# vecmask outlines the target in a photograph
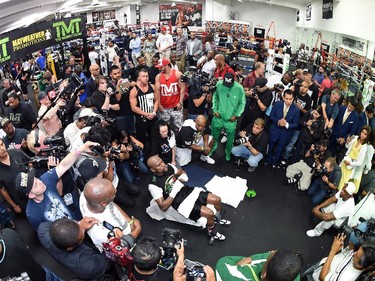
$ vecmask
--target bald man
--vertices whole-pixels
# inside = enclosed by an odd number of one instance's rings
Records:
[[[226,64],[224,55],[220,54],[217,54],[214,58],[216,66],[215,70],[214,71],[214,77],[218,79],[222,80],[227,72],[228,72],[232,73],[235,77],[235,73],[233,69],[227,64]]]
[[[207,124],[207,120],[206,116],[202,115],[198,115],[195,121],[193,119],[189,119],[185,120],[180,130],[176,136],[176,159],[177,163],[181,166],[187,165],[191,160],[192,151],[199,151],[201,154],[200,160],[208,163],[209,164],[214,164],[215,160],[208,155],[211,151],[214,142],[212,136],[210,136],[210,129]]]
[[[102,243],[108,240],[109,229],[102,225],[104,221],[115,227],[114,232],[116,238],[123,238],[127,241],[133,241],[137,238],[141,231],[141,225],[139,220],[129,216],[116,204],[113,201],[116,195],[116,190],[109,180],[101,178],[95,178],[86,183],[84,190],[80,198],[80,209],[83,216],[91,217],[96,219],[100,222],[91,228],[88,233],[93,242],[98,249],[102,252]]]
[[[185,186],[185,183],[188,179],[187,175],[182,169],[178,169],[174,166],[170,164],[165,164],[159,156],[153,156],[148,159],[147,164],[153,174],[148,186],[149,191],[161,210],[165,212],[171,207],[187,219],[192,220],[196,222],[204,217],[207,221],[206,225],[209,235],[216,240],[225,240],[225,236],[214,230],[216,223],[223,225],[230,225],[231,222],[220,217],[220,212],[222,208],[220,197],[212,194],[199,187],[194,187]],[[207,204],[213,204],[214,210],[208,207]]]
[[[99,76],[100,72],[100,68],[98,64],[91,64],[89,68],[89,70],[91,74],[90,78],[87,80],[85,88],[85,94],[87,94],[87,97],[90,97],[96,89],[97,88],[95,82],[96,78]]]

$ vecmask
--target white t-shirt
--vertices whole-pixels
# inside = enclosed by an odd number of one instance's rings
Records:
[[[344,253],[342,252],[336,254],[332,261],[329,272],[324,280],[335,281],[351,281],[355,280],[360,275],[362,271],[358,270],[353,267],[353,251],[345,251]],[[314,281],[319,281],[319,277],[322,267],[322,266],[313,272],[313,277]],[[321,260],[320,264],[324,263],[327,258]]]
[[[340,195],[341,191],[338,191],[335,195],[335,196],[338,200],[335,206],[333,213],[337,221],[337,219],[339,219],[349,217],[349,221],[350,220],[354,213],[355,203],[354,198],[352,197],[345,201],[340,197]]]
[[[214,73],[214,71],[216,67],[216,65],[214,59],[210,59],[212,60],[206,62],[202,67],[202,72],[204,72],[210,75],[210,77],[212,77]]]
[[[71,123],[66,127],[66,128],[63,133],[65,140],[70,144],[72,143],[74,138],[80,130],[77,126],[75,121]]]
[[[96,59],[99,57],[98,53],[94,52],[96,51],[91,51],[91,53],[90,51],[88,55],[91,63],[92,64],[96,64]]]
[[[108,236],[109,230],[103,226],[103,221],[105,221],[112,225],[112,226],[121,228],[124,235],[127,235],[131,233],[131,226],[122,214],[118,209],[116,205],[112,202],[107,205],[103,213],[94,213],[90,211],[87,207],[87,202],[83,192],[80,197],[80,209],[83,217],[92,217],[100,221],[89,230],[87,232],[90,237],[97,248],[102,252],[102,243],[108,241]]]
[[[108,54],[108,60],[109,62],[113,62],[114,57],[117,56],[116,48],[117,50],[118,48],[116,44],[114,44],[113,47],[109,47],[109,45],[106,50]]]
[[[170,48],[173,44],[173,39],[171,35],[169,34],[164,34],[166,35],[160,34],[159,35],[156,42],[156,46],[157,46],[162,50],[163,50],[168,46],[170,46]]]
[[[349,219],[349,224],[352,228],[360,223],[359,218],[362,217],[367,220],[371,218],[375,218],[375,196],[374,194],[370,194],[361,200],[355,207],[355,209],[353,217],[350,221]]]

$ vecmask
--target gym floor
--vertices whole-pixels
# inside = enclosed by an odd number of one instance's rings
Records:
[[[283,248],[302,253],[304,260],[304,268],[328,254],[333,237],[334,230],[325,232],[321,237],[313,238],[307,237],[306,231],[314,227],[319,222],[311,215],[312,204],[310,199],[305,193],[297,194],[294,186],[284,186],[282,180],[285,174],[284,169],[272,171],[270,167],[258,167],[254,173],[249,174],[244,166],[240,171],[235,171],[233,167],[233,159],[229,162],[225,161],[223,144],[219,143],[219,147],[213,156],[216,161],[215,166],[199,161],[199,153],[193,153],[192,163],[198,167],[212,171],[219,175],[226,175],[234,177],[239,176],[247,180],[248,188],[256,190],[258,196],[250,199],[246,197],[236,209],[229,206],[224,205],[225,217],[233,223],[229,226],[222,226],[219,231],[226,236],[226,241],[215,241],[212,246],[207,245],[209,238],[205,230],[198,228],[164,220],[159,222],[151,219],[145,211],[151,199],[147,186],[149,176],[145,176],[141,181],[142,191],[136,198],[136,206],[130,209],[124,208],[127,213],[139,219],[142,224],[142,231],[141,236],[151,236],[156,238],[161,246],[162,238],[162,229],[167,227],[181,230],[182,236],[187,242],[185,253],[186,258],[210,265],[213,269],[219,257],[230,255],[248,255],[265,252],[270,250]],[[36,258],[39,262],[53,271],[64,280],[68,280],[74,277],[57,263],[41,246],[36,235],[28,223],[26,218],[19,216],[16,220],[17,226],[16,231],[22,235]]]

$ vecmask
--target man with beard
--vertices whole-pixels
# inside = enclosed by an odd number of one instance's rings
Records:
[[[12,148],[18,149],[22,147],[27,147],[26,141],[28,133],[30,132],[25,129],[19,128],[16,129],[8,118],[4,117],[1,121],[1,127],[4,131],[6,135],[3,137],[3,141],[7,149]]]
[[[113,112],[116,117],[116,127],[117,131],[123,130],[123,129],[127,130],[130,134],[134,134],[134,115],[130,105],[129,97],[130,97],[129,93],[129,89],[125,88],[122,84],[125,82],[122,78],[121,80],[122,72],[118,66],[114,65],[110,69],[110,79],[108,83],[108,87],[111,87],[115,95],[117,101],[119,105],[119,110]]]

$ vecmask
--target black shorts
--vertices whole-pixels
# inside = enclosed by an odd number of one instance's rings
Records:
[[[201,207],[202,205],[206,206],[207,204],[207,199],[209,192],[201,191],[197,199],[194,204],[193,208],[189,216],[189,219],[196,221],[201,217]]]

